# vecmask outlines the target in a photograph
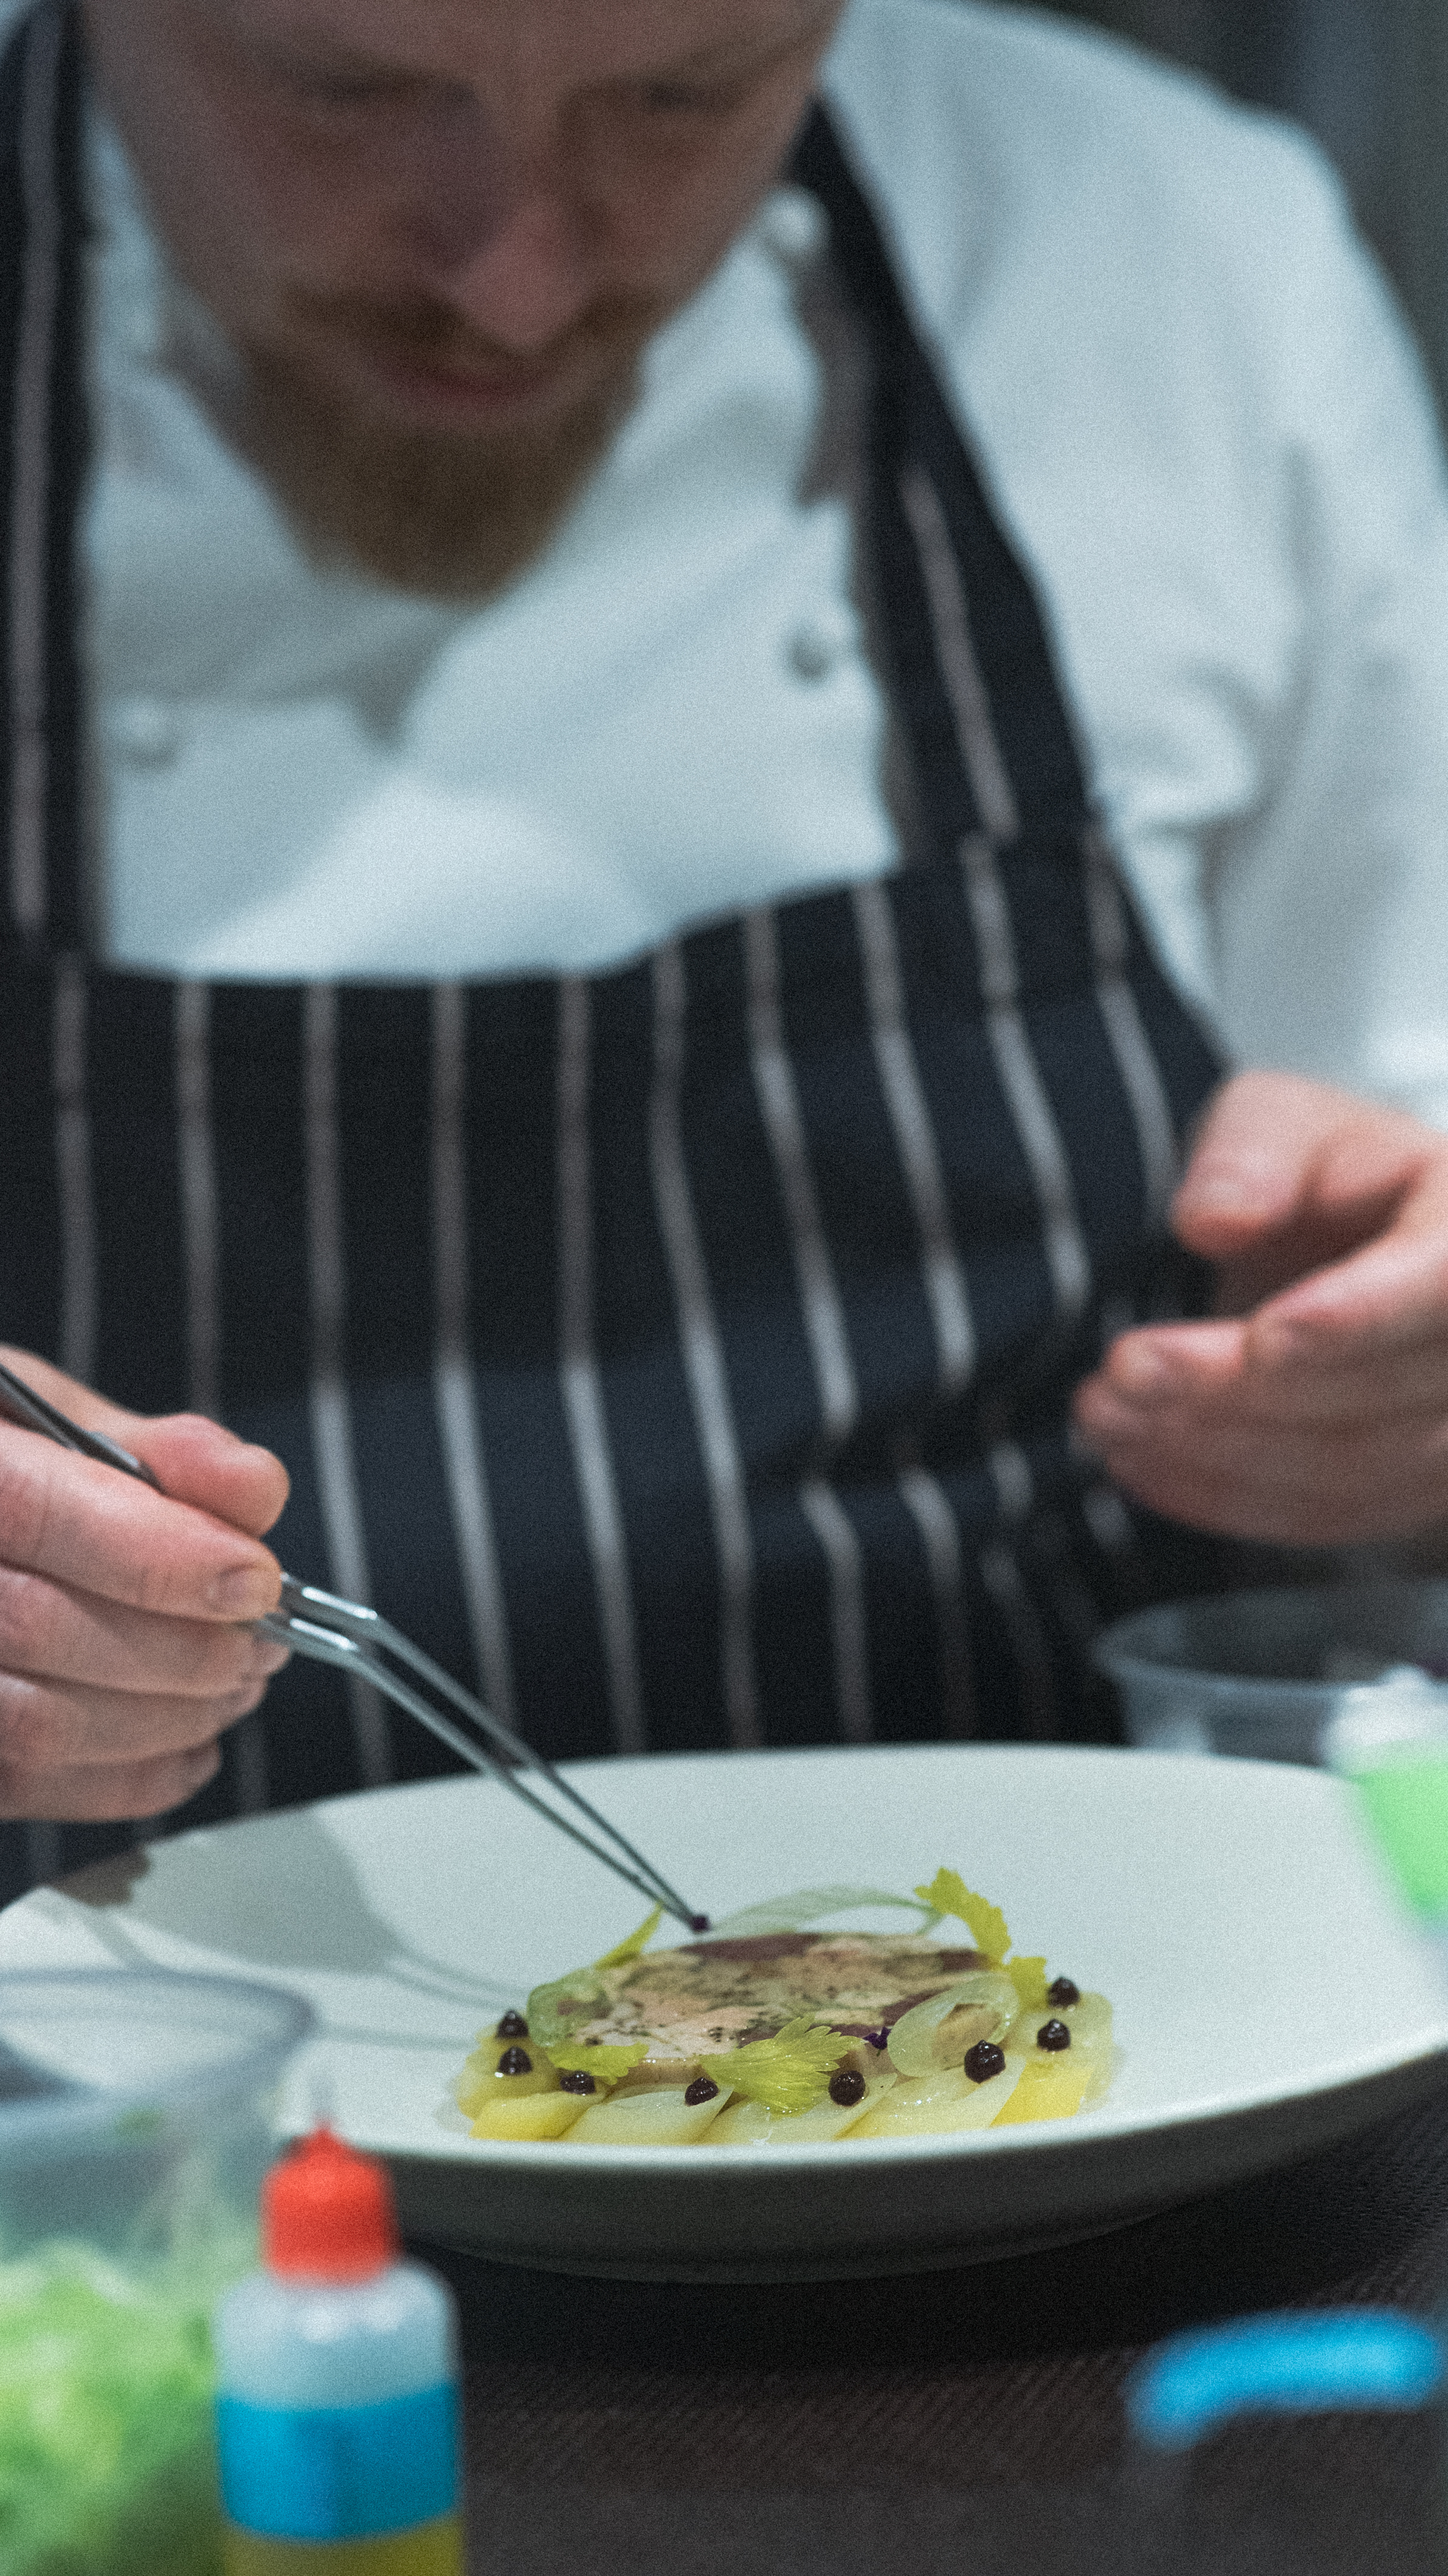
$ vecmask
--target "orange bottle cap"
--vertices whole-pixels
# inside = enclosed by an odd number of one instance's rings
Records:
[[[391,2182],[384,2165],[353,2150],[325,2127],[318,2128],[268,2173],[262,2192],[262,2235],[265,2263],[274,2273],[334,2281],[358,2281],[374,2275],[398,2258],[399,2240]]]

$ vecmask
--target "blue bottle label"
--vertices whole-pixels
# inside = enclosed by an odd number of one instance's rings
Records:
[[[238,2528],[264,2536],[297,2541],[359,2539],[388,2534],[450,2514],[457,2509],[459,2486],[458,2406],[455,2386],[446,2383],[403,2397],[354,2408],[269,2408],[224,2395],[217,2402],[217,2426],[222,2489],[227,2516]]]

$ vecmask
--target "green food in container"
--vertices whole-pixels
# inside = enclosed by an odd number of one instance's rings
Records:
[[[0,2566],[8,2576],[222,2576],[211,2431],[212,2364],[208,2326],[213,2287],[192,2279],[141,2281],[80,2244],[59,2243],[0,2265]],[[245,2254],[223,2274],[228,2280],[245,2267]]]
[[[1358,1781],[1379,1846],[1388,1857],[1404,1893],[1417,1912],[1433,1922],[1448,1916],[1448,1751],[1436,1758],[1381,1767],[1358,1776]]]
[[[1345,1692],[1343,1707],[1324,1733],[1324,1757],[1332,1768],[1356,1786],[1374,1843],[1398,1888],[1426,1929],[1441,1935],[1448,1927],[1448,1689],[1435,1677],[1411,1667],[1397,1667],[1371,1687]]]
[[[255,2196],[272,2147],[268,2100],[287,2056],[311,2018],[296,1997],[226,1981],[100,1971],[0,1978],[0,2576],[222,2576],[221,2522],[213,2451],[210,2316],[222,2292],[255,2262]]]

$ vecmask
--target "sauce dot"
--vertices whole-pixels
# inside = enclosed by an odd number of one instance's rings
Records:
[[[685,2104],[691,2107],[697,2107],[715,2098],[720,2090],[719,2086],[706,2075],[701,2075],[686,2088],[684,2095]]]
[[[996,2042],[986,2040],[977,2043],[966,2052],[963,2062],[964,2072],[973,2083],[982,2084],[999,2075],[1005,2067],[1005,2053]]]
[[[525,2039],[529,2035],[528,2024],[523,2015],[515,2010],[511,2009],[504,2013],[496,2027],[495,2036],[509,2040]]]
[[[532,2070],[532,2061],[525,2050],[515,2045],[504,2050],[499,2058],[496,2072],[503,2077],[514,2077],[529,2074]]]
[[[831,2077],[828,2088],[830,2099],[842,2107],[849,2107],[858,2103],[865,2095],[866,2082],[862,2072],[853,2068],[842,2068]]]
[[[567,2093],[579,2095],[592,2095],[596,2090],[595,2078],[584,2070],[566,2071],[560,2076],[560,2089]]]
[[[1041,2026],[1037,2034],[1037,2048],[1050,2052],[1059,2052],[1069,2049],[1072,2043],[1071,2031],[1064,2022],[1053,2018]]]
[[[1048,2001],[1061,2010],[1070,2008],[1080,2003],[1080,1990],[1073,1980],[1064,1976],[1056,1979],[1047,1989]]]

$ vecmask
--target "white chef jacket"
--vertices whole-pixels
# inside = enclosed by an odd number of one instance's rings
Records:
[[[965,0],[854,0],[825,67],[824,94],[892,235],[906,289],[1043,601],[1096,793],[1167,969],[1237,1059],[1328,1076],[1448,1123],[1448,518],[1430,401],[1406,337],[1321,160],[1302,138],[1103,38]],[[639,406],[549,551],[509,593],[478,609],[422,602],[308,562],[263,485],[210,424],[167,331],[164,269],[119,143],[99,119],[90,146],[95,463],[85,529],[101,916],[112,961],[193,976],[466,975],[602,967],[712,915],[882,871],[899,855],[884,778],[885,710],[851,595],[853,528],[844,496],[811,475],[822,418],[838,398],[802,312],[821,254],[813,204],[783,189],[652,349]]]

